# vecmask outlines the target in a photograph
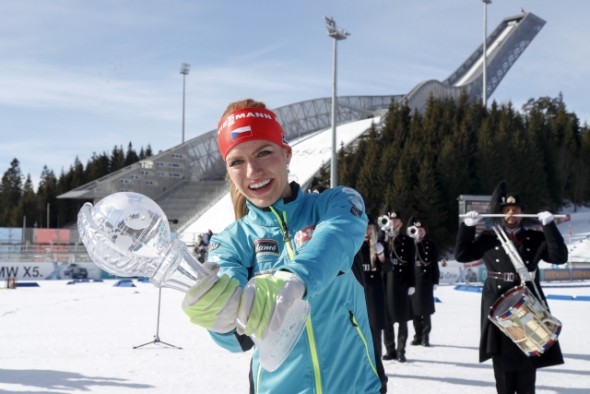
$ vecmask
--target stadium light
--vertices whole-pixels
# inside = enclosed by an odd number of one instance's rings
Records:
[[[183,76],[183,96],[182,117],[182,143],[186,142],[185,141],[185,79],[187,74],[188,76],[190,68],[190,64],[186,63],[182,63],[181,66],[180,72]]]
[[[482,92],[483,104],[487,109],[487,5],[493,2],[490,0],[482,0],[484,7],[484,23],[483,27],[484,31],[483,38],[483,90]]]
[[[334,39],[333,52],[333,78],[332,101],[331,117],[332,137],[332,151],[331,172],[330,187],[333,188],[337,186],[337,149],[336,126],[336,118],[337,106],[336,102],[337,60],[337,42],[340,40],[344,40],[350,33],[345,30],[337,28],[336,23],[332,18],[324,17],[327,27],[327,34]]]

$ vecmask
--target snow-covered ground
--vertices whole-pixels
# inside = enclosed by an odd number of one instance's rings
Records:
[[[190,323],[180,309],[182,293],[163,288],[159,333],[161,341],[183,348],[179,350],[159,345],[150,345],[136,349],[132,347],[151,341],[155,333],[159,290],[149,283],[137,283],[135,288],[113,287],[114,281],[66,285],[66,281],[39,281],[40,287],[0,291],[0,393],[135,393],[246,393],[248,389],[248,373],[250,353],[232,354],[215,345],[204,330]],[[385,368],[389,378],[389,392],[398,394],[409,393],[434,394],[449,393],[495,393],[491,362],[477,363],[478,353],[480,294],[455,290],[450,286],[442,286],[434,293],[442,302],[436,304],[437,310],[433,317],[432,347],[408,346],[406,365],[387,361]],[[552,311],[563,323],[563,332],[559,339],[566,363],[561,366],[538,370],[537,393],[581,394],[590,392],[590,343],[587,339],[590,313],[590,302],[549,300]],[[585,287],[545,287],[546,294],[565,295],[590,295],[590,283],[577,283]]]
[[[558,227],[563,236],[569,251],[569,261],[576,262],[590,262],[590,208],[582,207],[578,207],[576,212],[570,207],[560,213],[570,214],[571,221],[559,224]]]

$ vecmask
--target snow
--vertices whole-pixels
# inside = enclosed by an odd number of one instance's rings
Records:
[[[574,213],[574,208],[570,207],[560,212],[566,214],[570,214],[571,218],[571,221],[559,224],[558,227],[563,236],[569,251],[569,261],[574,262],[590,262],[590,208],[582,207],[578,207]],[[570,229],[571,231],[571,238],[570,235]]]
[[[251,353],[233,354],[215,345],[205,330],[190,323],[180,309],[183,293],[168,289],[162,289],[159,340],[182,348],[181,350],[153,344],[136,349],[132,348],[151,341],[157,330],[158,289],[148,283],[135,282],[136,287],[113,287],[113,280],[100,283],[80,283],[66,286],[67,281],[38,281],[40,287],[0,291],[0,393],[70,393],[75,392],[98,393],[248,393],[248,372]],[[390,393],[495,393],[491,362],[478,364],[480,294],[455,290],[453,286],[442,286],[434,293],[442,302],[436,304],[437,311],[433,316],[432,347],[410,346],[408,341],[406,365],[391,360],[385,363]],[[590,342],[586,340],[590,302],[550,300],[550,306],[555,316],[563,322],[563,332],[559,339],[566,361],[565,365],[538,370],[537,393],[579,394],[588,392],[590,385]],[[545,294],[568,295],[590,295],[590,284],[577,282],[576,286],[566,287],[546,284]],[[411,321],[408,329],[413,336]]]

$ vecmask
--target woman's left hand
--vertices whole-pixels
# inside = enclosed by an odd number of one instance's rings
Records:
[[[260,340],[269,332],[275,332],[279,330],[293,303],[303,297],[306,289],[302,281],[292,273],[285,271],[277,271],[274,275],[268,274],[258,276],[250,279],[243,292],[242,299],[238,312],[237,332],[241,334],[245,334],[249,336],[253,334]]]

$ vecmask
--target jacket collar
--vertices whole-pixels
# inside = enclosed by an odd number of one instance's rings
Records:
[[[504,230],[507,234],[511,240],[513,240],[516,244],[520,244],[524,239],[526,234],[525,233],[524,228],[521,226],[514,229],[509,229],[505,227],[504,226]]]

